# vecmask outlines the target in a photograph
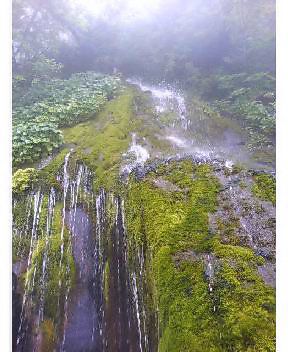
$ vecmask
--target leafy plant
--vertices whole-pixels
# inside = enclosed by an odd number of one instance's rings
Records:
[[[45,122],[40,123],[32,122],[27,122],[25,123],[20,123],[13,127],[13,161],[14,165],[21,164],[29,162],[33,162],[39,159],[42,155],[46,155],[52,152],[52,150],[58,147],[63,143],[63,139],[62,132],[58,130],[56,125],[51,123]]]
[[[38,176],[38,172],[36,169],[32,168],[27,168],[25,169],[19,169],[14,173],[12,181],[12,190],[14,194],[16,194],[24,192],[30,189],[33,183],[37,180]]]
[[[244,73],[240,74],[214,76],[214,95],[210,97],[212,104],[217,111],[225,115],[238,120],[246,130],[251,138],[248,144],[249,149],[253,150],[265,147],[272,147],[275,143],[275,122],[276,118],[275,97],[275,78],[264,72],[249,75]]]
[[[30,88],[27,92],[14,102],[13,117],[13,162],[15,166],[21,164],[38,160],[43,155],[51,153],[54,149],[59,147],[63,142],[62,134],[59,128],[73,125],[88,118],[101,110],[107,100],[113,97],[120,86],[119,78],[101,75],[94,72],[73,74],[69,79],[65,80],[56,79],[49,81],[34,80]]]

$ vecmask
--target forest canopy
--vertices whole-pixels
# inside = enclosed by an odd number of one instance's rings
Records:
[[[13,63],[14,73],[21,73],[33,77],[46,66],[48,73],[54,72],[53,60],[64,65],[64,74],[89,70],[111,73],[115,69],[127,75],[141,74],[143,76],[161,80],[191,82],[200,74],[222,73],[259,72],[265,71],[275,73],[275,5],[273,0],[254,0],[253,2],[244,0],[179,0],[136,2],[119,0],[99,1],[88,1],[85,6],[76,0],[13,0]],[[53,68],[48,68],[50,62]]]

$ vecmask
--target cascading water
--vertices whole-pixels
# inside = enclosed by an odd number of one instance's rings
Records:
[[[178,91],[170,87],[154,86],[143,84],[141,80],[135,79],[127,79],[127,82],[139,86],[142,91],[150,91],[152,95],[154,102],[154,107],[157,114],[160,114],[168,112],[176,112],[176,118],[172,120],[170,126],[174,128],[180,127],[182,129],[186,131],[189,127],[190,121],[187,117],[187,111],[184,96]]]
[[[48,253],[49,237],[51,233],[51,227],[53,219],[55,205],[56,203],[56,197],[54,188],[51,188],[48,201],[48,207],[46,225],[45,247],[44,251],[44,255],[42,265],[42,273],[40,281],[40,292],[39,307],[38,322],[37,326],[39,330],[40,323],[43,321],[44,317],[44,305],[46,285],[47,273],[47,266],[49,259]]]
[[[27,266],[27,273],[25,281],[24,291],[22,305],[20,317],[20,322],[17,337],[16,347],[16,351],[20,351],[28,346],[30,342],[28,341],[29,319],[29,315],[31,314],[32,306],[32,295],[29,294],[33,290],[35,282],[34,281],[35,277],[36,267],[33,269],[31,265],[32,263],[32,256],[37,244],[37,232],[41,210],[41,206],[43,197],[39,189],[33,196],[33,219],[31,232],[30,243]]]
[[[21,230],[14,224],[14,236],[22,236],[22,240],[30,238],[29,252],[27,256],[27,270],[15,352],[40,351],[43,344],[43,325],[52,320],[56,335],[55,351],[71,352],[75,351],[154,351],[153,343],[149,342],[146,318],[144,277],[145,265],[143,248],[138,250],[136,245],[131,246],[125,226],[124,200],[101,189],[96,195],[92,189],[93,178],[89,169],[82,163],[73,164],[70,152],[68,152],[57,178],[61,189],[52,187],[49,192],[40,189],[27,195],[26,222]],[[53,268],[57,268],[55,274],[59,278],[55,288],[54,299],[57,307],[53,316],[47,310],[51,305],[51,281]],[[132,139],[132,148],[141,166],[144,162],[141,146],[136,144],[136,134]],[[73,278],[71,265],[67,259],[69,252],[73,255],[75,270],[75,278]],[[133,253],[128,251],[133,247]]]
[[[137,143],[137,137],[135,133],[132,133],[132,139],[131,144],[128,150],[128,152],[123,155],[125,165],[122,167],[121,174],[125,176],[129,175],[134,168],[139,166],[143,167],[145,163],[149,158],[150,156],[148,150],[141,145]]]
[[[171,151],[174,155],[181,156],[195,156],[201,158],[206,161],[215,159],[228,160],[232,159],[236,162],[247,163],[251,166],[256,164],[250,158],[247,152],[243,147],[244,143],[243,138],[237,131],[235,125],[233,129],[230,120],[229,123],[221,116],[221,123],[215,113],[212,118],[206,110],[205,106],[200,102],[189,106],[189,112],[188,110],[183,93],[168,84],[156,85],[143,84],[142,80],[136,79],[127,79],[128,83],[136,85],[144,92],[149,91],[151,94],[158,121],[161,127],[161,133],[156,138],[167,140],[171,145]],[[223,127],[227,122],[227,127]]]

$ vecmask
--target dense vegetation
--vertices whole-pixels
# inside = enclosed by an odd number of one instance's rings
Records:
[[[200,95],[201,98],[209,102],[213,108],[221,114],[237,120],[248,133],[250,137],[250,143],[249,147],[251,150],[260,149],[264,147],[273,148],[275,145],[275,119],[276,115],[275,94],[275,76],[264,72],[258,72],[253,74],[243,73],[210,75],[205,80],[205,76],[202,80],[197,80],[193,89],[193,93]]]
[[[55,149],[62,145],[63,141],[63,137],[59,128],[69,126],[80,122],[90,117],[101,109],[106,101],[112,98],[119,87],[119,82],[117,78],[108,77],[90,72],[80,74],[74,74],[68,80],[55,79],[47,81],[33,80],[29,89],[15,101],[15,105],[13,111],[13,160],[15,165],[37,161],[42,156],[48,155]],[[25,85],[24,78],[17,85]]]

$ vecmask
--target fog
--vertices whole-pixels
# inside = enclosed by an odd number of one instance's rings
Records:
[[[233,1],[223,0],[210,0],[130,1],[83,1],[78,0],[58,1],[23,0],[14,2],[14,69],[18,70],[25,65],[31,64],[31,58],[41,54],[51,57],[64,65],[66,75],[76,71],[94,70],[112,73],[115,68],[125,74],[140,74],[154,79],[177,80],[185,80],[195,78],[198,73],[214,72],[223,70],[231,73],[240,72],[265,71],[274,72],[275,21],[274,16],[274,2],[271,0],[247,2],[242,0]],[[23,41],[21,47],[17,47],[17,41]]]

